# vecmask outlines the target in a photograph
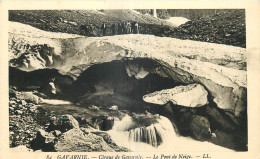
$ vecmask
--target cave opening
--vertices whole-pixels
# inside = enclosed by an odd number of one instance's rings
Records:
[[[10,86],[15,85],[21,90],[29,91],[37,88],[40,93],[47,83],[48,85],[49,79],[55,78],[54,82],[57,89],[57,94],[50,96],[47,93],[45,97],[65,100],[69,100],[72,104],[68,106],[43,105],[43,108],[50,112],[54,111],[60,115],[68,113],[80,118],[84,117],[88,120],[82,123],[94,126],[95,121],[107,121],[109,116],[118,117],[122,114],[129,114],[135,120],[134,116],[137,116],[135,123],[130,129],[133,130],[139,130],[139,128],[146,127],[156,122],[155,118],[150,118],[143,120],[139,120],[143,115],[147,116],[147,112],[153,114],[157,114],[165,116],[169,119],[180,135],[185,136],[192,136],[195,140],[209,141],[222,146],[237,150],[246,150],[247,138],[246,129],[246,125],[242,127],[238,120],[233,116],[228,115],[216,105],[212,96],[205,86],[204,86],[208,93],[208,102],[205,106],[192,108],[174,104],[170,102],[163,105],[148,103],[143,100],[143,96],[150,93],[179,86],[185,86],[193,83],[188,80],[189,76],[181,76],[175,72],[174,68],[167,68],[167,66],[152,59],[123,59],[104,63],[94,64],[81,73],[75,82],[70,76],[60,74],[56,69],[45,69],[28,72],[23,71],[13,68],[9,68],[9,76]],[[219,140],[211,141],[211,133],[220,134]],[[117,106],[120,113],[108,109],[112,106]],[[89,110],[93,105],[98,107],[101,110]],[[207,122],[200,120],[207,117]],[[107,130],[112,129],[113,123],[110,128],[104,128]],[[195,127],[191,124],[195,121]],[[211,132],[206,131],[210,128]],[[237,138],[241,140],[234,140]],[[100,115],[103,116],[102,120]],[[94,120],[96,118],[99,120]]]
[[[143,101],[143,96],[147,94],[165,89],[173,88],[180,85],[188,85],[179,81],[175,81],[167,77],[163,77],[155,73],[151,72],[150,69],[158,67],[160,65],[155,61],[147,59],[138,59],[136,60],[128,60],[114,61],[100,64],[96,64],[90,67],[80,74],[78,78],[72,86],[73,92],[72,96],[74,102],[78,102],[82,105],[98,105],[108,107],[113,105],[117,105],[121,109],[126,109],[130,111],[143,111],[145,107],[151,105]]]

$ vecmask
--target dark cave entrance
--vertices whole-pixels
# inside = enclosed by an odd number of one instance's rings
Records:
[[[74,102],[78,102],[82,105],[98,105],[108,107],[113,105],[117,105],[120,109],[126,109],[132,111],[141,111],[146,106],[151,104],[144,103],[142,97],[147,94],[164,89],[174,88],[175,86],[182,85],[187,85],[181,82],[177,82],[172,79],[166,77],[162,77],[156,73],[152,73],[145,71],[143,78],[139,78],[134,75],[129,75],[129,67],[133,67],[137,71],[133,73],[138,74],[138,71],[142,70],[142,71],[151,69],[159,65],[156,61],[151,60],[147,59],[138,59],[136,60],[131,60],[129,65],[129,60],[114,61],[100,64],[96,64],[90,67],[82,73],[72,86],[73,91]]]

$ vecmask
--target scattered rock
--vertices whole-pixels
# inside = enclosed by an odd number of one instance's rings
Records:
[[[27,104],[27,102],[25,100],[21,100],[21,102],[22,106],[28,105]]]
[[[16,110],[16,114],[19,115],[23,114],[23,111],[19,110]]]
[[[174,104],[189,107],[197,107],[202,106],[208,103],[207,97],[208,93],[204,88],[204,87],[199,84],[189,84],[191,85],[183,86],[178,86],[171,89],[167,89],[151,93],[144,96],[143,95],[143,100],[146,102],[163,105],[164,103],[165,105],[168,101],[172,101]]]
[[[16,104],[16,101],[9,101],[9,105],[11,106]]]
[[[88,108],[92,110],[99,111],[100,109],[98,106],[92,105],[89,107]]]
[[[14,108],[13,107],[9,107],[9,111],[12,112],[14,111]]]
[[[36,111],[37,107],[38,106],[33,105],[35,106],[31,106],[29,109],[29,111],[33,113],[34,112]]]
[[[114,105],[110,107],[109,106],[109,110],[117,111],[118,110],[118,106]]]

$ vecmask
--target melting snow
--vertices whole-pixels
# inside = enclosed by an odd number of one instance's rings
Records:
[[[131,11],[137,14],[139,14],[141,13],[133,9],[131,9]]]
[[[182,17],[171,17],[167,20],[165,21],[169,22],[178,27],[179,26],[186,23],[186,22],[191,21],[189,19]]]
[[[71,34],[63,33],[49,32],[38,29],[29,25],[24,24],[16,22],[13,22],[9,21],[9,28],[8,32],[10,33],[23,35],[29,37],[33,37],[50,38],[70,38],[83,37],[83,36]]]

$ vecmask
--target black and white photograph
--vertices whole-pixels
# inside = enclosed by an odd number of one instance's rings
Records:
[[[137,9],[106,9],[35,9],[8,9],[8,20],[6,25],[8,30],[8,53],[8,116],[8,145],[10,152],[44,153],[49,152],[98,152],[103,154],[91,159],[121,159],[113,156],[106,156],[106,152],[119,152],[128,154],[147,152],[202,152],[196,156],[187,154],[179,154],[175,157],[162,154],[158,157],[127,156],[123,159],[166,159],[215,158],[208,152],[235,153],[248,153],[250,148],[249,143],[249,118],[248,89],[248,66],[247,17],[245,8],[220,8],[198,9],[176,8],[170,6],[166,9]],[[49,156],[45,157],[47,159],[53,159]]]
[[[99,9],[101,10],[9,10],[8,50],[9,54],[9,115],[10,147],[27,151],[68,152],[97,152],[108,151],[115,152],[156,151],[177,149],[185,150],[186,146],[180,148],[178,142],[186,143],[191,147],[198,150],[247,151],[247,69],[245,52],[246,40],[245,9],[133,9],[111,10]]]

